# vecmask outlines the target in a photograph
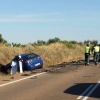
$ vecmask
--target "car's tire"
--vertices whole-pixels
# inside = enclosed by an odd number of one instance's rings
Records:
[[[6,71],[7,74],[10,74],[11,72],[11,67],[9,67]]]
[[[41,66],[37,69],[42,69],[44,67],[42,66]]]

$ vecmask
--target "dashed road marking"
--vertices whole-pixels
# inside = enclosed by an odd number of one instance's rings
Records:
[[[83,98],[83,100],[87,100],[88,98],[93,92],[100,84],[100,80],[94,87],[95,88],[91,88],[93,89]]]
[[[100,81],[93,87],[93,85],[91,85],[77,99],[81,99],[88,92],[88,94],[82,100],[87,100],[89,97],[93,92],[100,85]],[[88,92],[90,90],[90,92]],[[93,87],[93,88],[92,87]],[[91,88],[92,88],[92,89]],[[91,90],[90,89],[91,89]]]
[[[79,97],[76,99],[81,99],[87,92],[90,88],[91,90],[91,87],[94,85],[90,85]]]

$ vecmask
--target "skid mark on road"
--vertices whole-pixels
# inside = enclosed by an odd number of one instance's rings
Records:
[[[24,78],[10,82],[3,84],[0,85],[0,87],[1,87],[14,83],[27,79],[31,78],[35,76],[38,76],[46,73],[47,72],[43,72],[38,74],[37,74]]]

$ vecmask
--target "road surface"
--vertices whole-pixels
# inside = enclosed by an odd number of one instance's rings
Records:
[[[95,66],[93,62],[91,62],[90,66],[84,66],[84,64],[82,63],[69,64],[65,66],[62,67],[52,68],[48,70],[42,71],[25,72],[22,74],[18,74],[14,75],[14,79],[10,79],[11,77],[12,76],[8,76],[2,77],[0,79],[0,100],[100,100],[100,64],[96,65]]]

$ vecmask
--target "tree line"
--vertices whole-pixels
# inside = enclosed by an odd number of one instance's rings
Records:
[[[32,43],[28,43],[33,46],[38,46],[47,45],[58,42],[61,43],[62,43],[68,46],[68,47],[72,47],[72,44],[87,45],[85,44],[90,43],[91,45],[98,44],[98,40],[86,40],[83,42],[78,42],[74,40],[69,41],[65,40],[61,40],[57,37],[56,37],[52,39],[47,40],[49,41],[37,40],[37,42]],[[0,34],[0,43],[2,43],[6,45],[7,46],[20,47],[24,47],[28,44],[15,43],[11,42],[13,43],[8,43],[2,36],[2,34]]]

